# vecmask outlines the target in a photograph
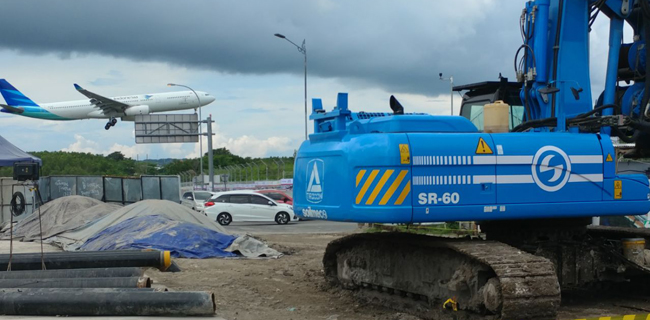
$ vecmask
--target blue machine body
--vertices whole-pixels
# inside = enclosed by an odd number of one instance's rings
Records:
[[[650,32],[650,4],[645,0],[533,0],[526,3],[520,19],[523,43],[515,56],[515,69],[521,88],[520,95],[524,113],[523,126],[511,130],[526,132],[482,133],[466,118],[449,116],[351,113],[347,105],[347,94],[340,94],[334,111],[326,112],[320,99],[313,99],[314,133],[301,146],[296,156],[294,181],[294,210],[301,217],[342,221],[395,223],[578,217],[609,215],[641,215],[650,211],[649,179],[643,174],[616,175],[616,155],[610,134],[624,140],[639,141],[650,136],[650,110],[646,110],[650,88],[646,81],[648,53],[645,46],[646,32]],[[591,87],[589,44],[590,27],[600,12],[610,20],[606,76],[604,89],[594,106]],[[633,43],[622,43],[625,22],[633,28]]]
[[[641,174],[616,175],[614,149],[609,136],[598,134],[543,132],[503,133],[480,133],[470,121],[462,117],[419,115],[381,115],[364,120],[347,109],[347,94],[339,94],[338,104],[334,111],[324,112],[320,100],[314,99],[314,112],[311,117],[317,130],[299,149],[295,163],[294,186],[294,212],[305,218],[343,221],[397,223],[576,217],[585,216],[646,214],[650,209],[648,177]]]

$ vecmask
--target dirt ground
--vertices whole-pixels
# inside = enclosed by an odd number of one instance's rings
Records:
[[[291,235],[264,235],[261,239],[287,255],[277,259],[211,259],[201,260],[179,259],[175,260],[183,271],[179,273],[162,273],[155,271],[148,272],[155,282],[162,284],[173,290],[202,290],[214,292],[217,306],[217,316],[230,320],[261,319],[276,320],[293,319],[314,319],[337,320],[350,319],[409,320],[418,318],[393,311],[387,307],[368,304],[359,301],[350,292],[331,288],[324,282],[321,259],[327,243],[341,236],[334,234],[293,234]],[[639,297],[632,292],[601,297],[582,292],[563,295],[563,305],[559,314],[559,319],[572,319],[590,317],[646,313],[650,312],[650,298]]]

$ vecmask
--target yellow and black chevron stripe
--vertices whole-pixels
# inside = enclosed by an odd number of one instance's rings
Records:
[[[409,170],[379,169],[359,169],[356,175],[356,191],[355,204],[360,205],[378,205],[382,206],[389,205],[402,205],[409,196],[411,189],[411,184]]]
[[[574,319],[577,320],[650,320],[650,314],[638,314],[636,315],[632,315],[612,316],[602,317],[586,318]]]

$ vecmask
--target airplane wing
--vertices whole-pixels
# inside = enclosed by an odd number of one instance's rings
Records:
[[[102,113],[106,114],[117,113],[123,113],[125,109],[129,108],[130,105],[96,94],[85,89],[76,84],[74,84],[76,90],[85,96],[91,99],[89,101],[102,110]]]

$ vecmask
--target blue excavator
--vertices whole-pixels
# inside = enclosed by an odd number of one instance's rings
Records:
[[[389,104],[392,112],[353,112],[348,108],[347,93],[339,93],[334,109],[326,110],[321,99],[312,99],[314,131],[296,153],[294,180],[294,210],[303,218],[364,223],[410,224],[476,220],[483,236],[471,240],[406,233],[357,233],[329,243],[323,260],[325,276],[333,284],[355,291],[359,296],[425,318],[493,318],[510,319],[555,318],[561,302],[561,292],[599,287],[633,290],[650,280],[650,259],[646,260],[645,240],[650,233],[643,229],[628,229],[592,225],[593,217],[643,215],[650,211],[650,190],[647,172],[619,171],[620,158],[644,158],[650,155],[650,53],[644,44],[650,33],[650,2],[646,0],[537,0],[526,2],[519,21],[523,44],[514,52],[515,80],[488,81],[454,88],[465,93],[460,117],[408,113],[392,95]],[[604,91],[592,96],[589,49],[590,28],[598,16],[610,19],[606,77]],[[624,44],[623,31],[625,23],[633,30],[632,42]]]

